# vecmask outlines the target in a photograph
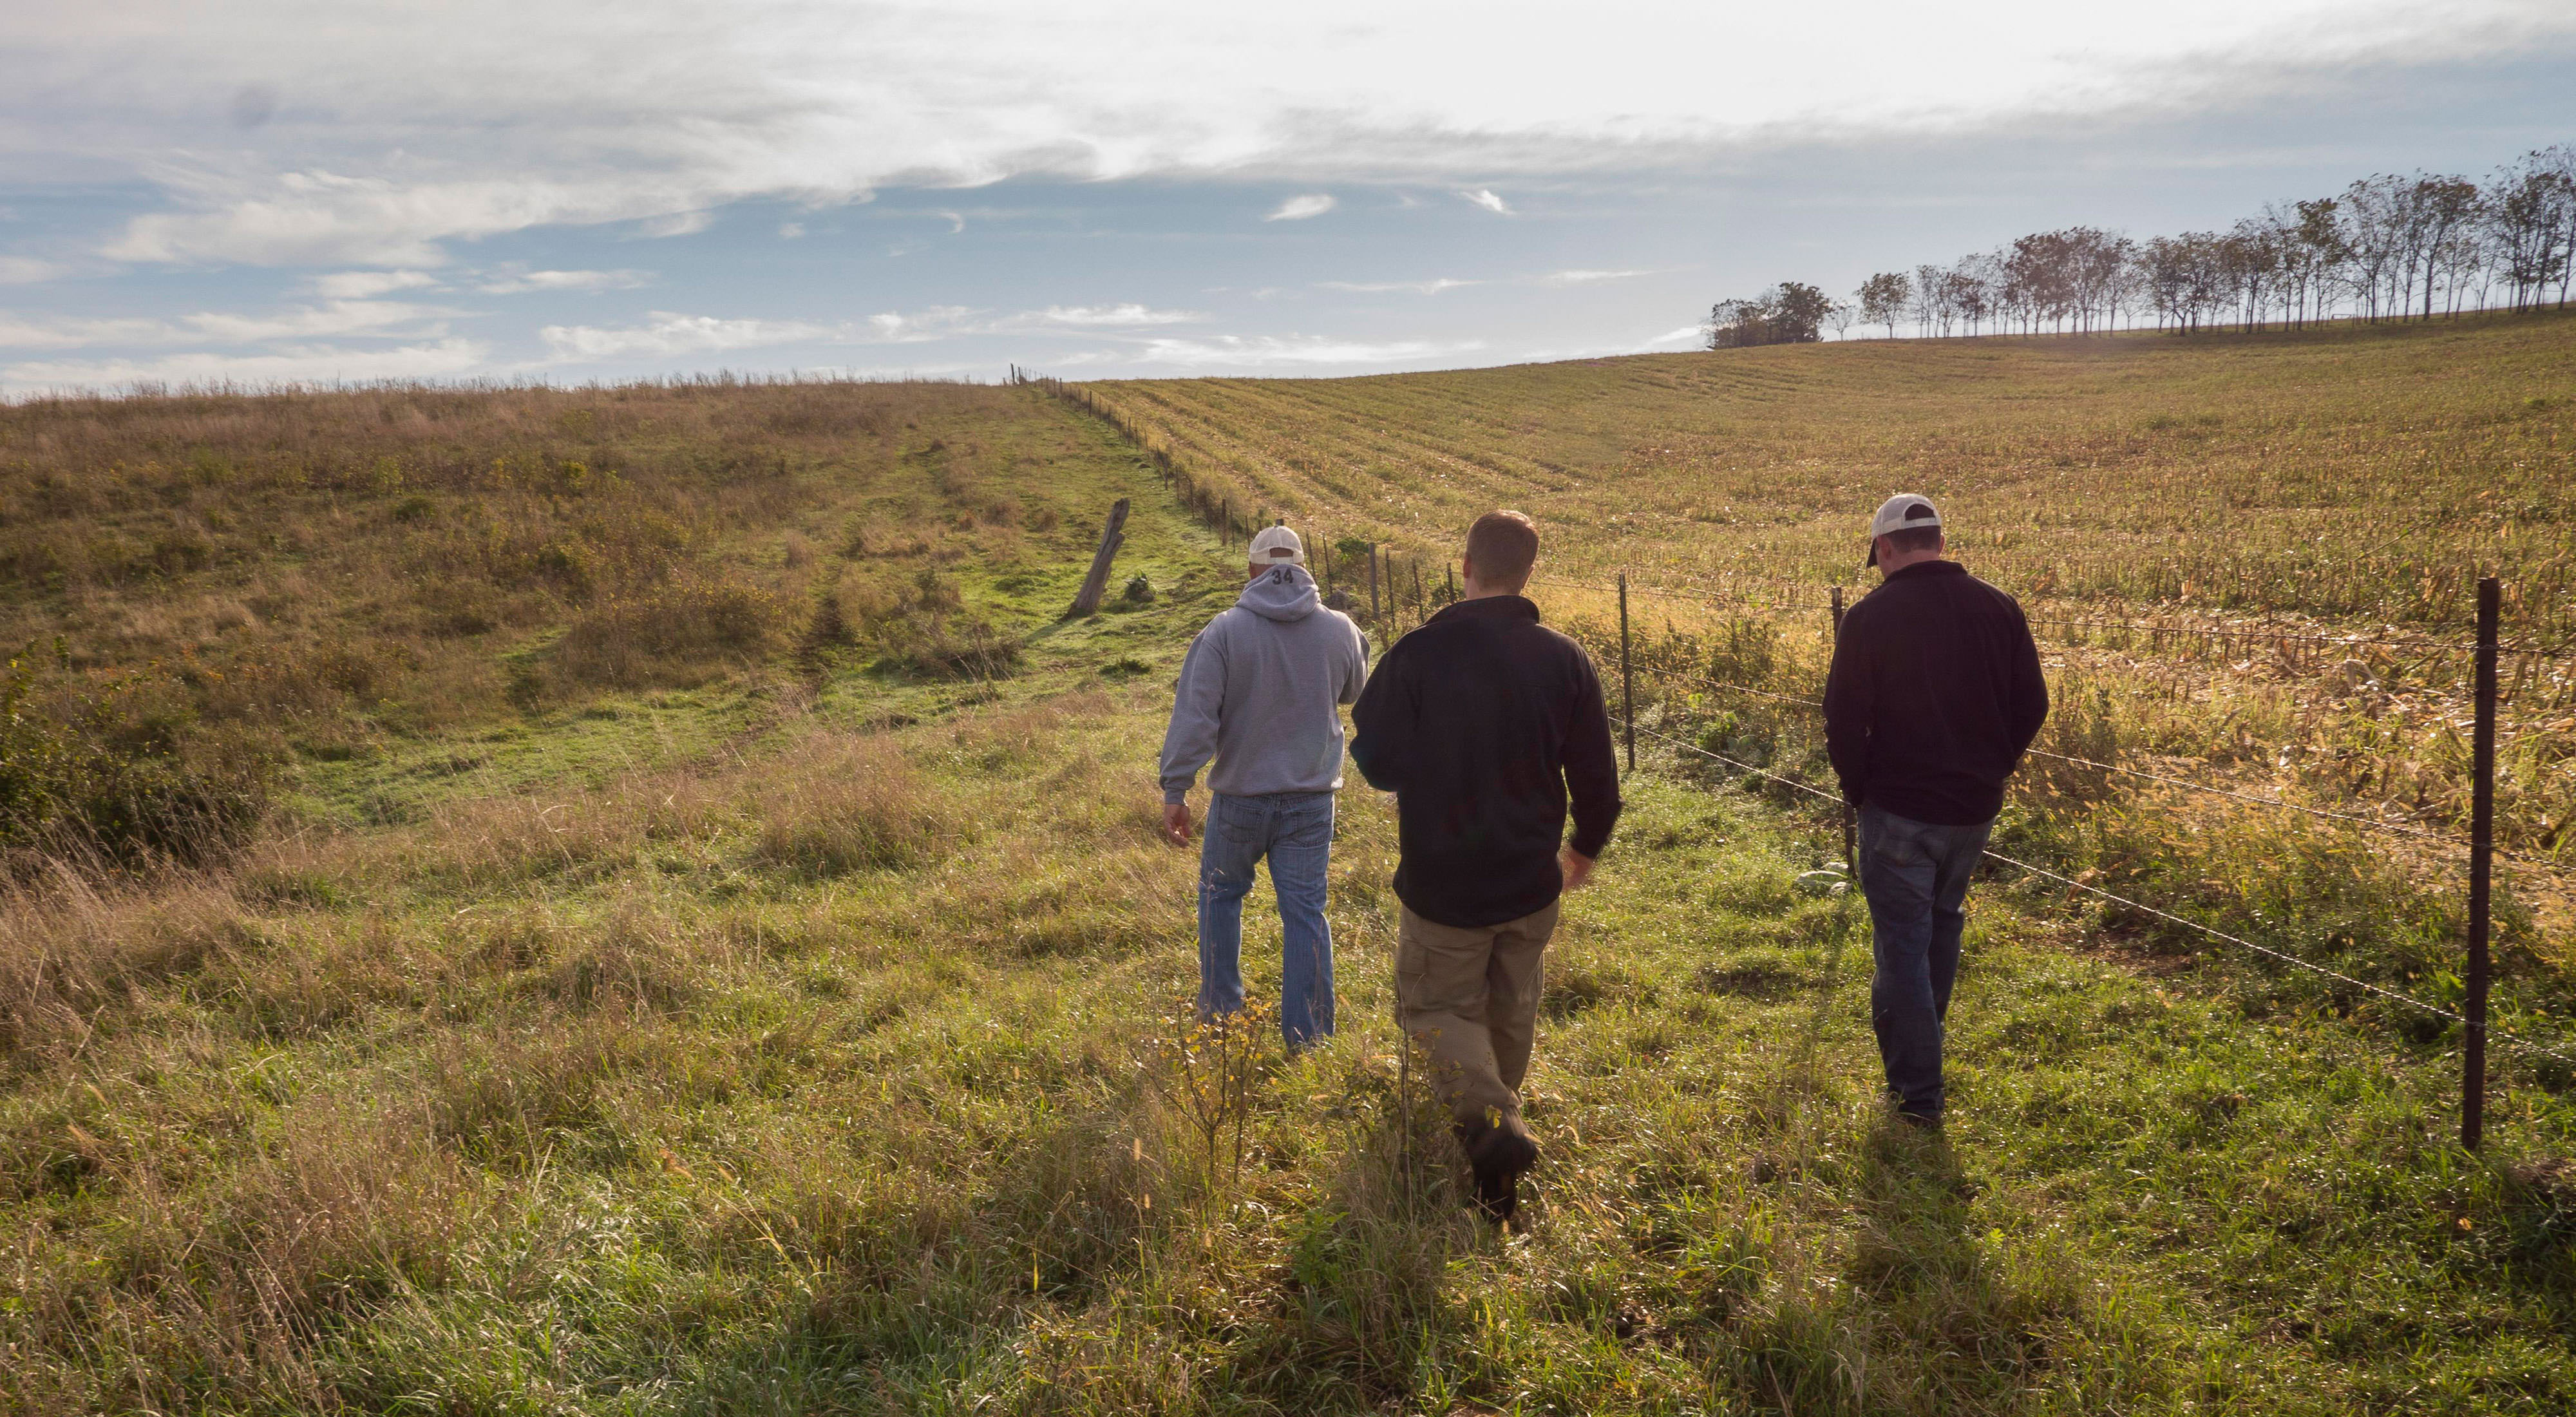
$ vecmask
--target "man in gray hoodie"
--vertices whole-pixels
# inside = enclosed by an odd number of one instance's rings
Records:
[[[1355,702],[1366,677],[1367,641],[1347,615],[1321,606],[1296,533],[1274,526],[1257,533],[1250,548],[1250,581],[1235,605],[1213,618],[1194,640],[1184,663],[1161,756],[1165,836],[1176,845],[1186,845],[1191,827],[1187,796],[1200,768],[1214,758],[1201,856],[1198,913],[1201,982],[1197,1005],[1204,1020],[1241,1010],[1241,905],[1260,862],[1267,857],[1283,927],[1281,1027],[1292,1051],[1333,1032],[1332,945],[1324,910],[1336,791],[1341,787],[1345,734],[1337,706]]]

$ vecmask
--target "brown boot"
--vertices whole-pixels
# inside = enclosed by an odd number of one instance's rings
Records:
[[[1455,1132],[1470,1165],[1476,1187],[1478,1208],[1497,1225],[1511,1221],[1517,1209],[1517,1180],[1533,1166],[1539,1149],[1519,1117],[1505,1116],[1498,1125],[1487,1117],[1457,1124]]]

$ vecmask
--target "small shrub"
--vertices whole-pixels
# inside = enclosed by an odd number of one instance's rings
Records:
[[[67,685],[50,684],[40,658],[23,653],[0,671],[0,845],[20,853],[65,853],[124,861],[158,858],[203,862],[238,844],[268,808],[276,758],[249,737],[202,728],[181,684],[134,674]]]
[[[1138,606],[1151,604],[1156,598],[1156,590],[1149,578],[1140,573],[1127,582],[1122,593],[1122,599],[1128,604]]]
[[[825,876],[867,869],[902,869],[926,861],[949,836],[951,827],[931,787],[910,763],[890,748],[870,740],[860,740],[838,753],[824,756],[758,798],[753,806],[763,823],[756,854],[767,863]]]
[[[642,593],[612,597],[575,620],[558,646],[554,661],[566,676],[581,681],[631,687],[716,662],[751,663],[764,659],[777,648],[784,616],[780,598],[763,588],[690,576],[662,583]]]

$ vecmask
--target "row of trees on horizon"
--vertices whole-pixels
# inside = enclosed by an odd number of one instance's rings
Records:
[[[2576,143],[2524,154],[2480,184],[2449,174],[2377,175],[2354,182],[2334,196],[2272,204],[2228,229],[2137,239],[2087,226],[2037,233],[1954,262],[1872,274],[1846,301],[1794,280],[1752,297],[1718,302],[1704,327],[1708,349],[1844,338],[1854,324],[1895,338],[1901,325],[1923,338],[1990,333],[2087,332],[2145,326],[2187,333],[2230,324],[2249,330],[2335,318],[2416,319],[2494,308],[2566,307],[2576,275]]]

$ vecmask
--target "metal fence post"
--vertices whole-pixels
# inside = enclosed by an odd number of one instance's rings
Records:
[[[2486,1027],[2490,978],[2490,911],[2500,597],[2499,581],[2490,575],[2478,581],[2471,843],[2463,1080],[2462,1145],[2473,1151],[2481,1146],[2486,1075]]]
[[[1840,804],[1840,813],[1843,835],[1845,873],[1847,881],[1857,882],[1856,839],[1856,815],[1848,800]],[[1830,593],[1830,607],[1832,642],[1837,645],[1845,611],[1844,592],[1842,586],[1833,586]]]
[[[1635,766],[1633,683],[1628,596],[1628,577],[1624,569],[1619,574],[1618,586],[1621,642],[1621,662],[1623,693],[1623,723],[1627,768],[1633,773]]]

